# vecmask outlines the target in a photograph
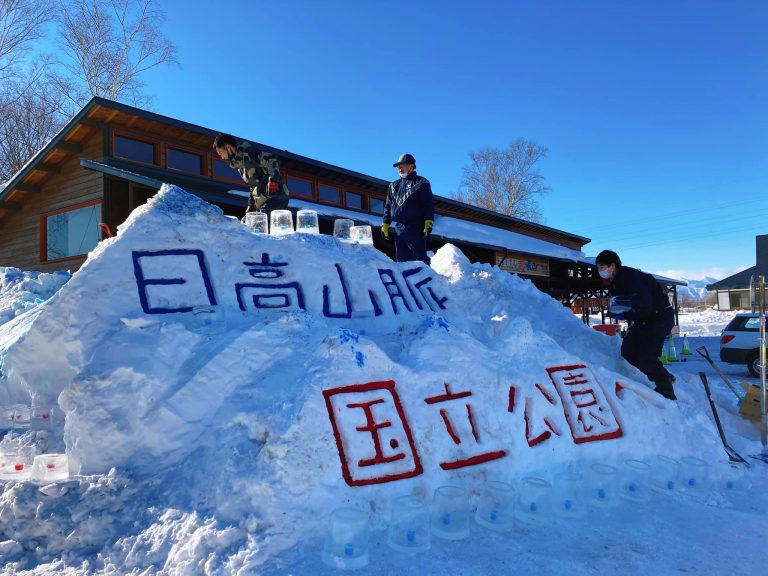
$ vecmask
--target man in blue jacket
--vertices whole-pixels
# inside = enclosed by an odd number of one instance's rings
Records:
[[[620,307],[609,308],[608,316],[629,321],[630,325],[621,347],[621,354],[629,363],[636,367],[655,383],[655,391],[671,400],[677,400],[673,388],[674,377],[667,371],[659,360],[665,340],[674,325],[674,313],[668,297],[654,277],[637,269],[622,265],[620,258],[614,251],[604,250],[598,254],[595,260],[599,274],[611,295],[622,300]]]
[[[381,229],[384,237],[388,239],[391,223],[395,222],[396,237],[395,241],[396,261],[408,261],[419,260],[429,265],[429,259],[426,253],[428,236],[431,232],[434,221],[434,201],[430,183],[427,179],[416,174],[416,161],[412,155],[405,153],[392,166],[397,168],[400,178],[390,183],[385,203],[384,217]]]

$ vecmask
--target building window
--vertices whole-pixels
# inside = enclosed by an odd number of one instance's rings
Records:
[[[116,135],[114,138],[114,156],[142,163],[151,164],[155,164],[155,145],[151,143]]]
[[[312,198],[313,194],[311,181],[295,177],[287,176],[286,183],[289,191],[291,195],[307,197]]]
[[[57,260],[86,254],[98,245],[99,237],[99,224],[101,220],[101,202],[91,205],[79,207],[56,213],[42,216],[42,229],[44,233],[43,244],[44,261]]]
[[[363,204],[362,195],[357,193],[346,191],[345,196],[346,206],[352,208],[359,209],[363,209]]]
[[[372,197],[370,199],[370,212],[377,214],[384,214],[384,200]]]
[[[202,174],[202,157],[198,154],[188,152],[168,147],[167,152],[167,168],[194,174]]]
[[[220,159],[214,159],[213,169],[214,177],[218,178],[222,178],[230,180],[242,180],[242,179],[238,171],[229,166],[228,162]]]
[[[320,184],[318,187],[318,193],[319,199],[328,202],[339,204],[340,202],[340,189],[329,185]]]

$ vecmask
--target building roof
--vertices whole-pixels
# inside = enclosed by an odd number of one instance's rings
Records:
[[[720,290],[749,289],[752,279],[762,275],[768,278],[768,270],[758,268],[758,266],[753,266],[726,278],[712,284],[706,286],[706,290]]]
[[[7,201],[16,189],[37,192],[48,173],[57,169],[56,164],[82,150],[82,143],[87,137],[87,130],[100,130],[110,122],[117,122],[129,117],[131,127],[137,118],[155,127],[160,125],[196,140],[201,145],[209,146],[218,131],[193,124],[114,101],[95,96],[72,118],[61,129],[56,135],[13,176],[4,189],[0,189],[0,225],[4,214],[18,208],[17,203]],[[512,227],[581,246],[591,241],[588,238],[539,224],[470,205],[450,198],[435,195],[436,208],[450,211],[469,220],[491,222],[503,228]],[[257,147],[280,157],[287,169],[297,166],[310,167],[319,175],[332,174],[338,178],[347,178],[359,185],[367,183],[371,188],[386,191],[388,181],[266,145],[254,141]],[[161,181],[168,181],[170,177],[167,170],[158,167],[159,174],[147,174],[149,167],[127,167],[132,163],[126,163],[122,167],[130,172],[155,178],[162,173]],[[208,179],[209,185],[215,190],[214,182]],[[115,164],[113,158],[104,164]]]

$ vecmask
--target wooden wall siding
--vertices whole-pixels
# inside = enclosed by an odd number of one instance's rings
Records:
[[[45,264],[40,262],[40,214],[95,200],[101,200],[103,196],[103,174],[83,169],[79,163],[80,157],[95,159],[102,157],[102,138],[98,132],[84,147],[82,154],[73,156],[63,163],[59,174],[50,174],[39,193],[27,193],[22,209],[4,220],[0,232],[0,266],[12,266],[27,270],[36,270],[48,272],[64,269],[75,271],[81,266],[85,258]]]

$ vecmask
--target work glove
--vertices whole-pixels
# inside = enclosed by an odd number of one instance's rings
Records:
[[[381,231],[384,238],[387,239],[389,238],[389,231],[390,225],[387,223],[382,223],[381,227]]]
[[[268,195],[278,194],[280,188],[278,182],[275,181],[270,177],[267,184],[267,189]]]
[[[429,235],[431,233],[433,225],[433,220],[426,220],[425,219],[423,232],[425,236]]]

